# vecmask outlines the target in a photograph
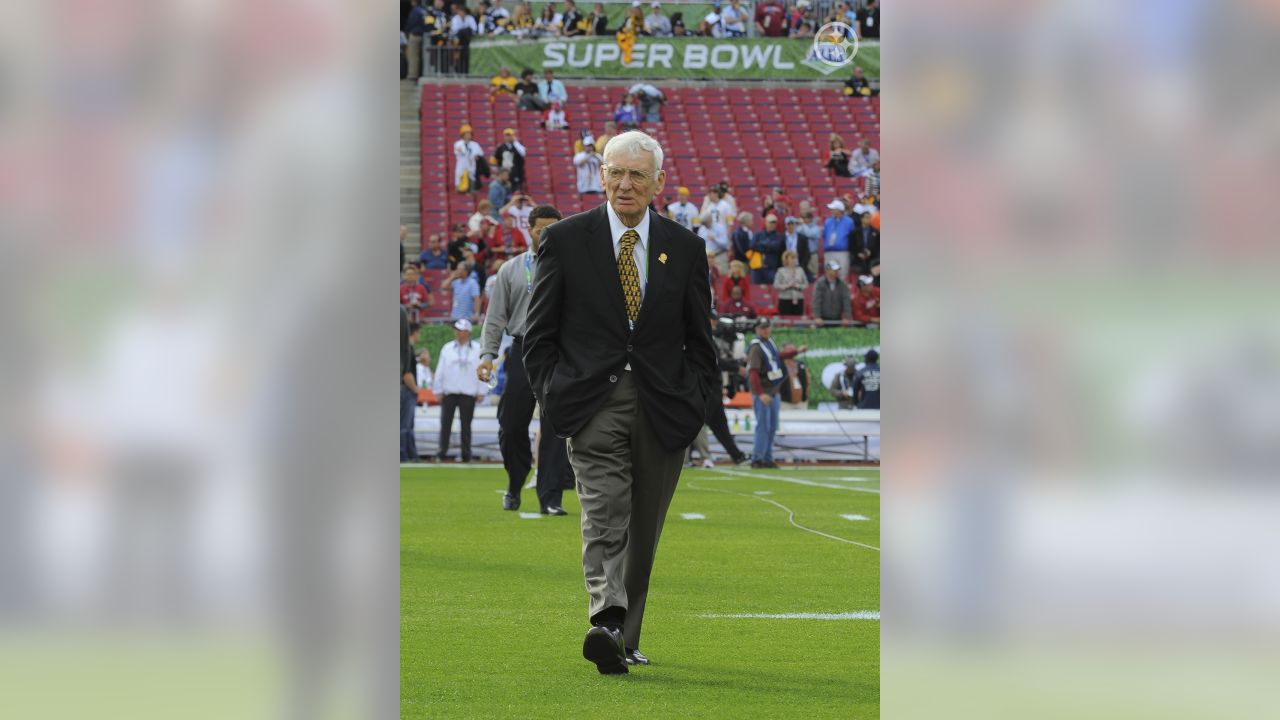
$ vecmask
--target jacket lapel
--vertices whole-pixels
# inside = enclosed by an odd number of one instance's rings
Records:
[[[672,245],[666,232],[656,215],[651,213],[648,249],[648,275],[644,298],[637,320],[637,326],[644,322],[652,312],[651,308],[658,303],[650,299],[658,297],[668,276],[667,264],[658,258],[666,256],[668,263],[672,260]]]
[[[605,208],[602,203],[594,212],[594,217],[588,234],[587,245],[589,255],[602,281],[611,306],[624,325],[627,317],[625,301],[613,249],[613,241]]]

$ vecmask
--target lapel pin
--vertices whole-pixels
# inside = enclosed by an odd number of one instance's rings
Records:
[[[661,253],[658,258],[660,263],[665,264],[667,261],[667,254],[665,253]]]

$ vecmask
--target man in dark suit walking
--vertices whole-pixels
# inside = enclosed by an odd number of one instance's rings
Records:
[[[716,362],[708,320],[711,301],[704,241],[677,223],[649,210],[649,203],[664,190],[663,149],[650,136],[634,131],[614,136],[604,148],[601,175],[607,203],[551,225],[543,233],[524,339],[524,360],[533,390],[559,436],[566,437],[582,509],[583,569],[590,600],[589,617],[592,627],[584,637],[583,654],[603,674],[626,673],[628,664],[649,663],[638,650],[650,576],[662,527],[683,463],[684,453],[702,427],[707,394],[711,391]]]

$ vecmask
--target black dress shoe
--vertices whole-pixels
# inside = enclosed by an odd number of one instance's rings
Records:
[[[624,674],[628,672],[625,656],[622,633],[620,629],[613,629],[602,626],[597,626],[590,629],[584,638],[583,653],[584,658],[596,664],[599,674]]]
[[[646,665],[650,664],[650,660],[647,657],[637,650],[627,648],[625,651],[626,665]]]
[[[751,468],[759,469],[765,467],[764,462],[756,460],[752,460],[750,464]]]
[[[770,469],[779,469],[779,466],[774,461],[770,460],[764,462],[763,467]]]
[[[504,493],[503,500],[503,509],[509,511],[514,511],[519,509],[521,502],[519,497],[515,497]]]
[[[541,513],[545,515],[558,516],[563,516],[569,514],[561,506],[547,506],[541,510]]]

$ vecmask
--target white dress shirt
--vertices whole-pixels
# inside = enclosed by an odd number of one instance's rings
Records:
[[[479,381],[476,372],[481,352],[479,344],[473,339],[464,345],[460,345],[455,341],[448,342],[440,349],[433,382],[433,392],[439,397],[450,394],[457,394],[475,396],[484,396],[488,391],[487,385]]]

